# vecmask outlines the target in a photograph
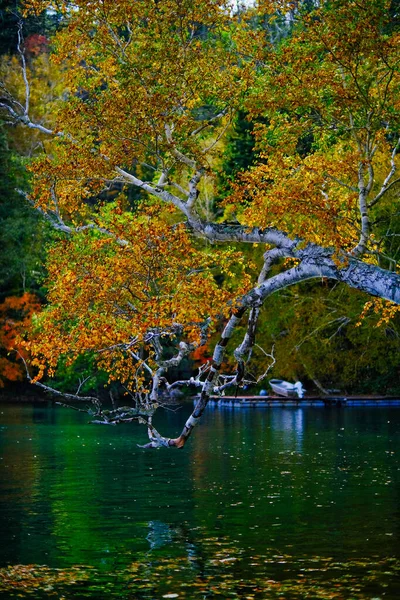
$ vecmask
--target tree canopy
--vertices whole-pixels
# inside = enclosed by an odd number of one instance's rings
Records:
[[[48,265],[49,306],[35,321],[35,331],[29,346],[37,372],[34,379],[40,386],[44,372],[52,374],[61,360],[73,361],[88,352],[113,382],[118,380],[135,403],[136,414],[118,409],[105,413],[94,398],[94,419],[107,423],[136,418],[147,422],[151,448],[162,445],[182,447],[203,412],[211,394],[245,384],[261,306],[275,292],[309,279],[338,281],[392,303],[383,307],[385,318],[395,313],[400,302],[400,277],[398,273],[398,152],[400,147],[399,98],[399,33],[389,0],[371,0],[367,3],[344,0],[299,3],[261,0],[253,7],[235,13],[226,0],[187,0],[58,1],[29,0],[26,10],[38,13],[51,9],[63,15],[63,27],[52,40],[52,58],[62,77],[63,96],[48,105],[48,114],[32,115],[29,102],[31,87],[23,52],[20,97],[9,91],[0,102],[0,107],[9,120],[35,131],[43,149],[28,167],[32,175],[31,201],[55,229],[66,236],[51,249]],[[154,428],[150,417],[160,401],[160,392],[188,382],[168,380],[167,371],[205,342],[221,323],[225,325],[212,357],[188,383],[197,387],[201,397],[178,439],[163,438]],[[204,202],[210,185],[218,186],[224,141],[237,114],[249,117],[254,135],[253,160],[242,163],[249,168],[236,175],[228,194],[214,211]],[[243,338],[234,350],[235,372],[224,374],[222,366],[227,344],[245,313],[248,319]],[[132,202],[131,188],[142,191]]]

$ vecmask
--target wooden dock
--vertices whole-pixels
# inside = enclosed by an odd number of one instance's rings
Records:
[[[336,396],[306,396],[302,398],[291,398],[276,396],[211,396],[209,403],[209,407],[248,408],[254,408],[265,407],[269,408],[280,407],[334,407],[357,406],[400,406],[400,398],[398,397],[372,395],[342,396],[334,395]]]

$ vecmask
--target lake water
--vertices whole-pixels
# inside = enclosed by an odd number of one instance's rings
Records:
[[[171,598],[202,599],[393,599],[400,599],[400,408],[210,409],[184,449],[142,450],[136,444],[146,442],[145,428],[136,424],[113,427],[87,424],[87,416],[64,408],[1,403],[0,414],[0,598],[56,598],[62,600],[86,598],[151,599]],[[159,412],[154,423],[164,435],[173,437],[179,432],[192,407],[188,405],[176,412]]]

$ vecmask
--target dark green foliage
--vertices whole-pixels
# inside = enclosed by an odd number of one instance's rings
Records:
[[[66,359],[62,360],[58,366],[57,371],[54,377],[51,381],[51,386],[60,391],[70,393],[74,393],[82,383],[80,390],[81,395],[96,393],[102,395],[106,394],[105,390],[109,376],[104,372],[97,369],[94,355],[87,354],[81,356],[71,365],[66,364]]]
[[[308,392],[319,392],[318,384],[327,389],[338,389],[343,393],[400,394],[400,317],[385,325],[377,326],[380,315],[370,311],[363,320],[359,318],[365,303],[370,298],[361,292],[347,288],[339,284],[309,282],[299,286],[295,286],[272,296],[262,312],[257,335],[257,342],[268,353],[273,346],[277,364],[269,376],[293,381],[299,379],[304,383]],[[267,362],[263,354],[256,349],[255,358],[259,365],[258,372],[264,372]]]
[[[254,123],[247,118],[247,114],[243,111],[239,111],[235,119],[234,125],[231,132],[227,137],[227,144],[219,177],[220,195],[224,197],[229,193],[233,181],[238,172],[247,170],[250,166],[256,162],[257,155],[254,150],[255,142],[253,133],[254,129]]]
[[[18,0],[0,0],[0,55],[15,53],[17,49],[18,12],[19,4]]]
[[[23,4],[20,0],[0,0],[0,55],[9,54],[14,54],[17,52],[18,32],[18,25]],[[44,12],[40,15],[36,16],[32,14],[28,18],[24,19],[23,35],[25,39],[36,34],[43,35],[50,37],[60,25],[61,17],[56,13]]]
[[[17,188],[25,189],[27,184],[24,174],[22,161],[9,150],[6,137],[0,128],[0,177],[1,185],[0,206],[0,293],[2,297],[21,294],[25,291],[38,292],[43,279],[44,243],[45,228],[39,217],[28,204],[24,196],[17,192]]]
[[[37,214],[17,190],[27,191],[28,183],[23,159],[10,149],[13,129],[0,124],[0,179],[2,193],[0,197],[0,296],[17,295],[25,291],[39,292],[43,276],[44,248],[46,237],[51,235]],[[20,0],[0,0],[0,55],[17,53],[18,25],[20,21],[23,4]],[[32,41],[31,52],[36,53],[35,44],[41,45],[42,41],[53,34],[60,23],[60,16],[56,13],[45,12],[37,16],[32,14],[23,21],[23,35],[24,41],[36,35],[37,39]],[[29,50],[26,57],[29,59]]]

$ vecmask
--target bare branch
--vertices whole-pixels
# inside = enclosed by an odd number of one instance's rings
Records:
[[[68,399],[75,401],[87,401],[91,402],[96,405],[100,404],[99,403],[99,398],[92,396],[80,396],[77,394],[65,393],[44,384],[39,381],[33,380],[29,372],[28,367],[26,361],[22,355],[18,350],[14,350],[18,355],[22,361],[24,365],[26,373],[27,378],[30,383],[39,387],[48,393],[57,396],[61,396]]]
[[[300,347],[309,339],[313,337],[318,331],[323,330],[333,324],[337,323],[340,325],[336,331],[329,339],[330,340],[345,326],[351,321],[348,317],[339,317],[334,319],[333,319],[328,322],[324,323],[317,327],[307,335],[297,344],[294,346],[293,350],[299,351]]]
[[[396,179],[395,181],[391,182],[391,180],[396,171],[396,166],[395,159],[398,152],[400,148],[400,138],[399,138],[392,152],[391,157],[391,168],[387,176],[384,181],[380,190],[376,196],[369,202],[368,207],[370,208],[376,204],[386,192],[396,184],[400,182],[400,178]]]
[[[185,208],[185,204],[179,197],[172,194],[166,190],[163,190],[162,187],[158,188],[157,186],[155,187],[139,179],[139,178],[117,166],[116,165],[115,169],[123,178],[126,182],[134,185],[159,198],[165,202],[170,203],[174,205],[178,208],[185,214],[188,212]]]
[[[265,252],[264,257],[264,263],[259,275],[258,280],[258,284],[261,284],[266,278],[272,266],[278,262],[283,257],[287,256],[285,249],[279,248],[274,248]]]
[[[202,154],[206,154],[211,151],[211,150],[219,141],[224,135],[226,132],[231,123],[232,122],[228,121],[216,138],[209,146],[202,150]]]
[[[370,232],[370,225],[368,211],[367,199],[373,184],[373,180],[374,176],[373,169],[371,162],[369,160],[368,165],[368,183],[365,183],[364,172],[365,167],[363,163],[360,164],[358,174],[358,184],[359,194],[358,203],[361,220],[360,238],[358,244],[352,249],[351,254],[357,257],[362,255],[366,250]]]
[[[189,193],[188,198],[186,204],[187,208],[191,209],[193,206],[199,194],[198,185],[202,176],[204,175],[204,171],[205,170],[201,169],[196,171],[196,172],[190,180],[189,183]]]
[[[153,425],[149,421],[148,426],[148,434],[150,441],[148,444],[142,445],[137,446],[146,449],[150,448],[169,447],[171,442],[170,438],[166,438],[160,435]]]
[[[90,376],[88,376],[84,379],[80,379],[79,382],[79,384],[76,393],[76,395],[79,395],[80,391],[82,387],[90,378]]]
[[[178,161],[183,163],[193,169],[197,169],[197,162],[191,159],[182,153],[176,148],[175,143],[172,136],[172,128],[167,124],[165,124],[165,132],[167,141],[170,146],[171,152]]]
[[[267,353],[259,344],[255,344],[255,346],[261,350],[268,359],[269,357],[272,361],[271,363],[263,374],[257,378],[256,383],[260,383],[263,379],[265,379],[269,372],[273,367],[275,365],[276,361],[274,354],[274,345],[272,348],[271,353]]]
[[[87,230],[95,230],[110,237],[115,238],[116,243],[121,246],[124,247],[128,245],[128,241],[118,237],[113,232],[94,223],[91,223],[76,227],[71,227],[64,222],[62,218],[59,210],[57,198],[54,187],[54,184],[51,188],[51,194],[54,205],[54,210],[45,210],[41,207],[35,206],[34,202],[30,199],[28,194],[22,190],[18,189],[16,191],[26,199],[51,225],[56,230],[69,234],[78,233]]]
[[[213,117],[204,122],[204,123],[192,132],[191,131],[190,136],[194,137],[202,131],[207,128],[211,125],[216,121],[220,119],[228,113],[229,107],[227,107],[224,109],[219,113]]]
[[[24,111],[26,116],[29,112],[30,88],[27,75],[26,62],[24,53],[22,49],[23,38],[22,29],[23,24],[21,20],[18,23],[18,35],[17,50],[19,54],[21,59],[23,78],[25,86],[25,107]]]
[[[351,191],[356,192],[358,191],[358,187],[350,185],[335,177],[328,174],[324,174],[323,176],[325,180],[329,180],[339,184],[341,186]]]
[[[54,135],[53,130],[47,128],[40,124],[32,122],[27,114],[19,115],[3,97],[0,107],[8,111],[13,119],[12,124],[22,123],[29,128],[38,130],[45,134],[50,135]],[[13,101],[13,105],[17,103]],[[59,133],[55,135],[63,135]]]

